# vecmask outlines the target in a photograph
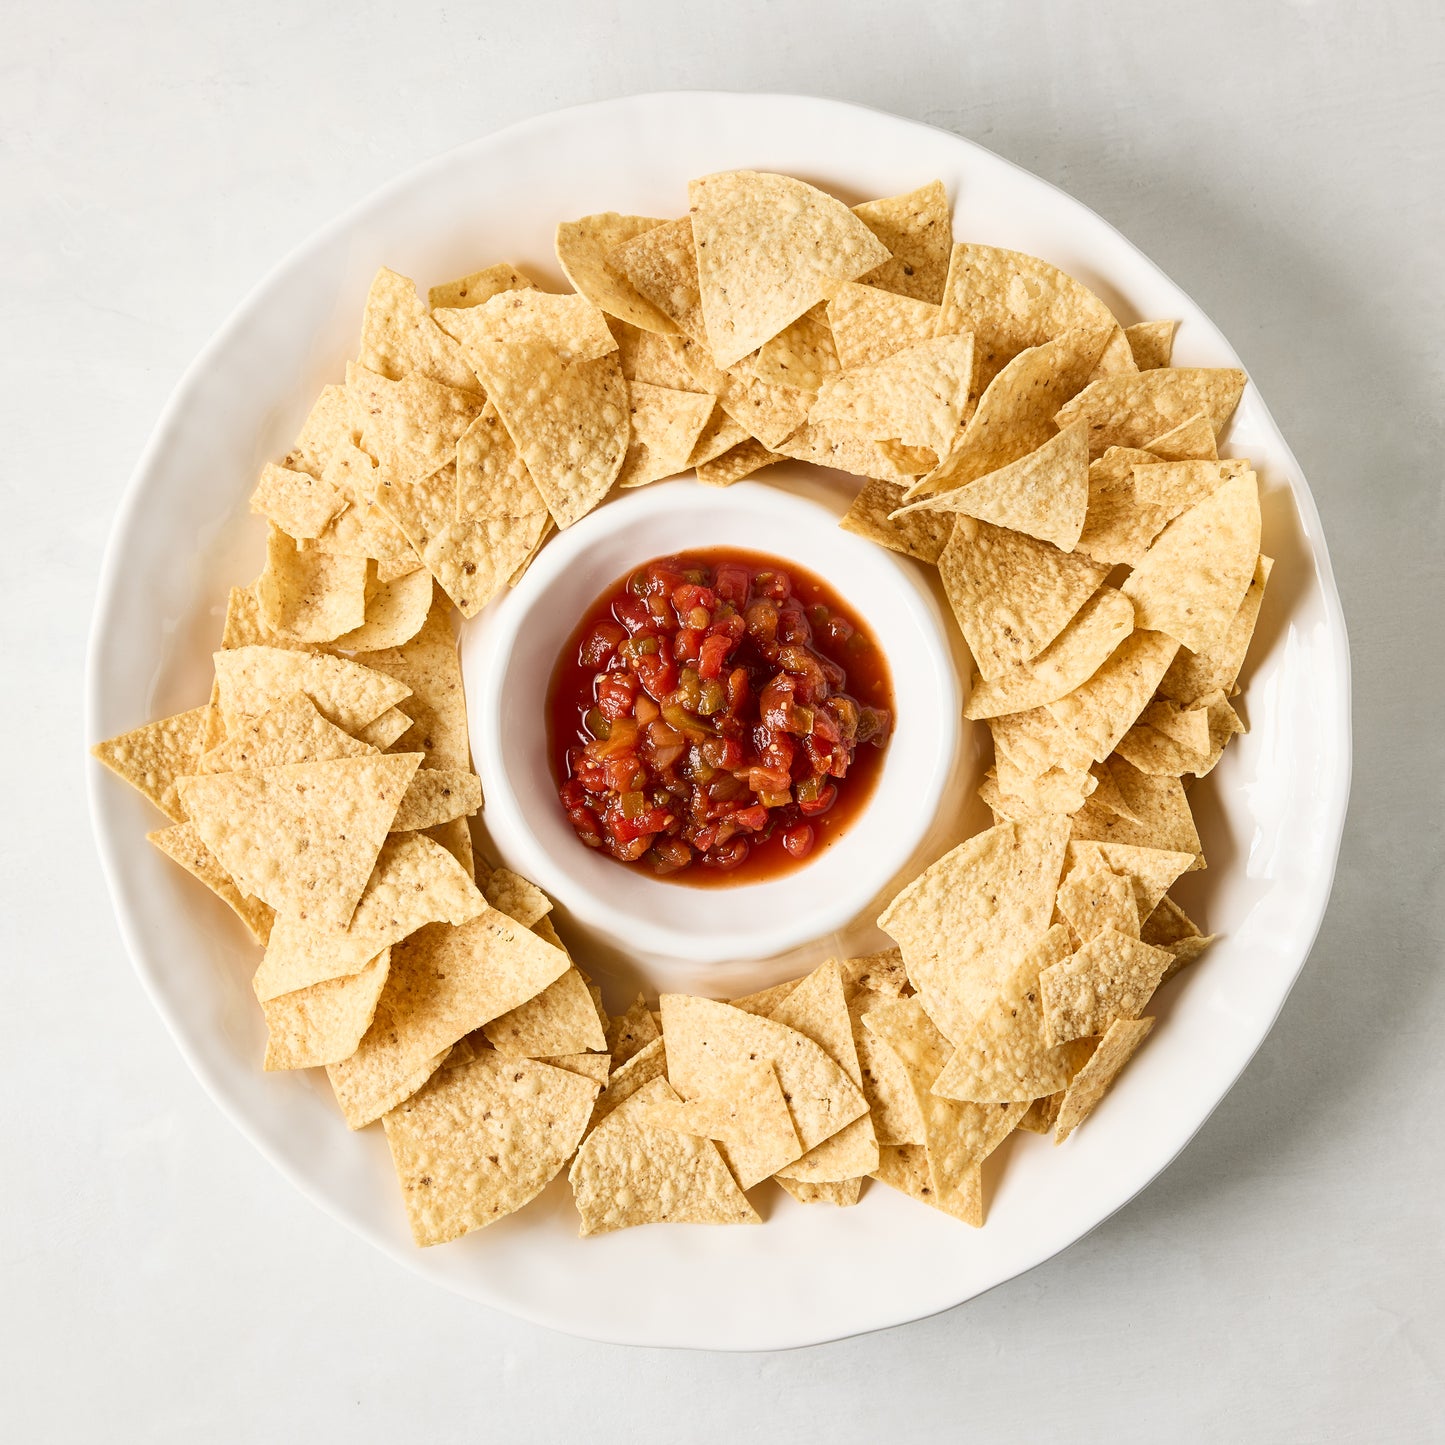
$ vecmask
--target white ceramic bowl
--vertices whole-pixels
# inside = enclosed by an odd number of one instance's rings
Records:
[[[845,929],[888,891],[928,833],[960,751],[960,684],[940,607],[913,563],[838,528],[838,507],[782,490],[778,480],[801,480],[811,468],[779,463],[784,477],[716,489],[686,479],[652,485],[613,500],[550,542],[516,588],[463,634],[462,656],[475,756],[483,784],[486,827],[503,861],[553,895],[576,925],[644,964],[652,987],[730,989],[734,977],[711,966],[766,960]],[[855,609],[886,655],[893,678],[896,726],[879,778],[867,803],[833,844],[781,878],[730,887],[686,887],[622,865],[579,842],[557,799],[544,723],[551,672],[571,632],[603,589],[652,557],[707,546],[744,547],[774,554],[823,578]]]
[[[757,1350],[807,1344],[913,1319],[962,1302],[1039,1263],[1092,1229],[1152,1180],[1187,1143],[1257,1051],[1307,957],[1330,892],[1350,781],[1348,642],[1318,514],[1299,467],[1252,384],[1231,423],[1226,450],[1253,458],[1261,476],[1265,547],[1276,563],[1238,701],[1250,727],[1193,795],[1210,867],[1184,880],[1185,905],[1221,940],[1150,1003],[1160,1022],[1096,1115],[1060,1149],[1036,1135],[1013,1136],[987,1165],[988,1224],[978,1232],[876,1185],[852,1210],[803,1205],[759,1190],[767,1226],[745,1230],[656,1225],[581,1241],[564,1181],[519,1214],[454,1244],[421,1252],[412,1245],[382,1132],[345,1130],[323,1077],[262,1073],[263,1027],[250,987],[257,951],[223,906],[141,840],[162,819],[144,799],[94,765],[89,780],[97,840],[126,948],[184,1057],[223,1110],[299,1189],[408,1269],[477,1300],[558,1329],[621,1343]],[[343,375],[372,273],[382,261],[430,285],[503,257],[560,286],[551,247],[557,219],[610,208],[644,215],[682,214],[688,177],[745,165],[791,171],[857,202],[941,178],[954,201],[957,235],[1047,257],[1098,290],[1123,321],[1178,318],[1178,364],[1239,366],[1238,355],[1195,302],[1111,226],[1065,194],[956,135],[846,104],[813,98],[695,93],[633,97],[541,117],[468,144],[398,180],[311,239],[264,280],[191,366],[161,418],[120,504],[98,592],[88,665],[87,736],[96,740],[205,700],[228,586],[256,574],[265,532],[246,504],[261,464],[284,453],[320,386]]]

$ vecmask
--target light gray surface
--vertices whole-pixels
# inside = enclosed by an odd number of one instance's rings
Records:
[[[465,1437],[708,1442],[772,1438],[1156,1439],[1162,1426],[1195,1440],[1437,1439],[1445,1416],[1445,1161],[1439,1142],[1445,937],[1442,405],[1445,23],[1431,3],[987,4],[594,3],[392,7],[352,4],[6,5],[0,112],[0,457],[8,545],[0,569],[4,815],[0,852],[6,994],[0,1013],[0,1385],[7,1435],[19,1440],[411,1440]],[[95,576],[118,492],[178,374],[241,295],[291,244],[393,174],[450,145],[541,109],[632,91],[675,87],[801,90],[853,99],[959,131],[1061,185],[1113,221],[1196,297],[1238,347],[1309,476],[1325,521],[1354,643],[1355,797],[1333,904],[1307,970],[1258,1059],[1183,1158],[1142,1197],[1066,1255],[958,1311],[883,1335],[772,1357],[681,1355],[583,1344],[485,1313],[404,1274],[302,1201],[220,1117],[182,1065],[124,960],[91,848],[81,789],[80,670]]]

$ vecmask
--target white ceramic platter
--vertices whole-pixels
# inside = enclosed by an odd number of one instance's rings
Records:
[[[224,908],[142,841],[160,820],[144,799],[92,769],[95,829],[123,935],[140,976],[198,1077],[240,1129],[308,1196],[412,1270],[481,1302],[560,1329],[613,1342],[733,1349],[794,1347],[909,1320],[955,1305],[1043,1261],[1097,1225],[1152,1180],[1188,1142],[1258,1049],[1305,960],[1325,910],[1345,811],[1350,763],[1348,656],[1345,629],[1315,506],[1295,460],[1251,384],[1232,424],[1227,451],[1254,458],[1264,487],[1264,547],[1277,560],[1239,701],[1250,728],[1194,794],[1210,869],[1189,878],[1184,902],[1221,941],[1159,996],[1157,1029],[1096,1115],[1062,1149],[1035,1135],[1013,1137],[988,1166],[989,1222],[977,1232],[877,1185],[850,1211],[774,1198],[764,1228],[648,1227],[582,1242],[561,1181],[524,1212],[452,1245],[421,1252],[412,1246],[380,1129],[352,1135],[343,1126],[323,1078],[261,1073],[262,1024],[248,985],[256,953]],[[227,589],[257,571],[263,532],[245,505],[261,463],[283,454],[319,387],[342,376],[372,272],[383,262],[429,285],[503,258],[559,283],[550,243],[556,221],[606,209],[670,217],[685,210],[688,177],[741,166],[792,172],[853,201],[900,192],[940,176],[954,199],[957,234],[1045,256],[1096,289],[1124,321],[1178,317],[1176,364],[1238,365],[1234,351],[1195,303],[1105,222],[1069,197],[973,144],[938,130],[836,102],[784,96],[669,94],[624,99],[541,117],[454,150],[387,187],[292,254],[254,291],[186,374],[159,423],[119,508],[99,593],[89,663],[88,730],[97,739],[205,700]]]

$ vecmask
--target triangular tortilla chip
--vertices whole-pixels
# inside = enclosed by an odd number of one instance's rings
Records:
[[[1092,676],[1073,691],[1047,705],[1048,711],[1092,760],[1100,761],[1109,756],[1146,706],[1179,647],[1173,638],[1161,632],[1145,630],[1138,626]]]
[[[274,911],[265,903],[242,892],[211,852],[207,849],[193,825],[185,822],[146,834],[148,841],[204,884],[240,918],[257,942],[265,946],[272,930]]]
[[[583,1236],[654,1222],[731,1224],[761,1222],[735,1182],[715,1145],[703,1138],[656,1127],[649,1122],[649,1105],[678,1098],[664,1078],[653,1079],[603,1116],[583,1142],[569,1172]]]
[[[1139,936],[1140,920],[1132,883],[1127,877],[1101,868],[1073,870],[1061,883],[1056,900],[1057,911],[1067,922],[1073,935],[1081,942],[1087,942],[1107,929],[1135,938]]]
[[[753,374],[758,380],[771,384],[816,392],[826,378],[837,373],[839,364],[825,305],[821,303],[809,310],[761,347],[752,363]]]
[[[627,1011],[610,1019],[605,1031],[607,1047],[614,1067],[620,1067],[662,1034],[647,1005],[644,996],[640,994]]]
[[[200,707],[148,724],[95,745],[91,749],[92,755],[129,784],[144,794],[171,819],[182,823],[187,817],[177,791],[177,780],[198,771],[207,708]]]
[[[479,884],[488,904],[530,929],[551,911],[552,903],[543,892],[528,880],[506,868],[497,868],[488,872]]]
[[[1249,470],[1249,462],[1234,458],[1221,460],[1185,460],[1136,463],[1132,472],[1136,496],[1145,505],[1162,507],[1171,521],[1187,509],[1196,505],[1214,492],[1224,482]]]
[[[596,1102],[593,1117],[594,1125],[653,1079],[666,1079],[666,1056],[664,1042],[660,1034],[657,1038],[640,1050],[624,1064],[615,1068],[610,1075],[606,1086]]]
[[[1089,1060],[1074,1078],[1061,1102],[1055,1128],[1055,1143],[1062,1143],[1097,1106],[1131,1057],[1152,1029],[1155,1021],[1152,1017],[1135,1020],[1117,1020],[1111,1025]]]
[[[1070,840],[1065,855],[1065,871],[1104,869],[1128,876],[1133,883],[1139,916],[1146,919],[1176,879],[1191,866],[1194,857],[1189,853],[1112,842],[1106,843],[1089,840]]]
[[[606,257],[606,266],[624,279],[645,299],[676,324],[680,332],[694,342],[706,344],[706,330],[702,312],[697,261],[691,218],[687,216],[658,226],[614,248]]]
[[[936,303],[943,298],[953,242],[951,214],[946,189],[939,179],[907,193],[860,204],[852,209],[891,254],[891,258],[859,279],[864,284],[925,302]]]
[[[1135,565],[1170,518],[1165,507],[1141,502],[1133,483],[1133,466],[1154,461],[1153,453],[1136,449],[1114,447],[1090,465],[1088,477],[1089,498],[1084,527],[1074,549],[1102,563]]]
[[[1128,816],[1089,799],[1072,820],[1073,837],[1192,853],[1201,860],[1201,844],[1184,789],[1176,777],[1152,777],[1139,771],[1117,754],[1105,761],[1108,772],[1125,799]]]
[[[331,642],[361,626],[365,618],[367,564],[366,557],[335,554],[312,547],[303,550],[293,539],[273,525],[269,529],[266,565],[255,585],[261,620],[267,628],[294,640],[313,643]]]
[[[486,1024],[483,1031],[488,1041],[501,1053],[508,1056],[539,1058],[579,1052],[600,1051],[606,1048],[604,1032],[581,974],[573,966],[533,998]]]
[[[485,403],[480,395],[446,386],[416,371],[395,382],[357,364],[347,364],[347,389],[361,433],[361,447],[379,463],[381,480],[402,483],[426,477],[453,459],[457,439],[465,432]]]
[[[868,481],[839,523],[843,529],[889,549],[930,564],[937,564],[947,546],[954,529],[954,517],[928,512],[909,512],[899,516],[898,509],[905,493],[898,483],[876,480]]]
[[[951,537],[938,562],[940,576],[953,611],[981,674],[987,679],[999,678],[1010,668],[1033,659],[1060,634],[1102,583],[1109,569],[1081,553],[1066,553],[1046,542],[966,517],[957,519]]]
[[[390,953],[388,948],[356,973],[335,978],[268,1000],[261,1004],[269,1033],[263,1066],[267,1070],[284,1070],[322,1066],[340,1061],[353,1054],[370,1026],[389,971]]]
[[[934,335],[939,314],[939,306],[895,294],[871,285],[847,282],[835,289],[826,307],[838,363],[846,369],[878,362],[907,346],[929,339]]]
[[[414,722],[396,745],[402,750],[423,752],[427,758],[424,766],[464,771],[471,766],[465,699],[455,636],[445,599],[436,597],[426,622],[416,636],[400,646],[366,654],[366,667],[400,685],[406,710]]]
[[[1075,1041],[1052,1046],[1043,1032],[1040,973],[1067,957],[1071,946],[1067,926],[1055,925],[1031,948],[1007,978],[997,996],[978,1018],[934,1083],[933,1090],[944,1097],[984,1104],[1021,1103],[1026,1106],[1034,1100],[1064,1088],[1086,1060],[1091,1047]]]
[[[755,439],[749,437],[712,460],[696,465],[697,481],[705,485],[722,487],[728,486],[783,459],[782,455],[772,452]]]
[[[1175,973],[1198,957],[1214,939],[1215,935],[1204,935],[1179,905],[1166,896],[1160,900],[1154,911],[1145,921],[1141,933],[1144,942],[1169,950],[1172,955],[1172,961],[1165,971],[1161,982],[1167,982]]]
[[[476,813],[483,803],[480,780],[471,772],[423,768],[413,778],[392,822],[391,831],[397,833],[426,829]]]
[[[348,497],[335,485],[309,473],[267,464],[250,499],[251,510],[266,516],[276,526],[293,538],[312,539],[321,534],[329,523],[350,505]]]
[[[287,469],[302,471],[319,478],[323,476],[337,448],[343,444],[352,444],[359,438],[360,432],[352,413],[351,400],[344,386],[332,384],[323,388],[307,417],[297,438],[281,464]]]
[[[897,995],[881,995],[861,988],[848,1005],[861,1074],[861,1085],[870,1110],[870,1119],[880,1148],[908,1144],[924,1145],[926,1134],[922,1113],[907,1071],[891,1048],[867,1027],[864,1020],[867,1013],[881,1002],[901,997]]]
[[[938,860],[895,898],[877,922],[900,945],[910,979],[938,1027],[951,1038],[964,1036],[974,1018],[991,1002],[1023,951],[1048,927],[1067,846],[1068,819],[1056,818],[1021,824],[1000,824],[973,837]]]
[[[1207,413],[1217,436],[1238,404],[1247,379],[1245,373],[1236,369],[1178,368],[1170,367],[1101,379],[1059,408],[1055,421],[1061,428],[1081,418],[1088,424],[1091,457],[1101,456],[1110,446],[1142,447],[1202,410]]]
[[[585,295],[547,293],[536,289],[513,289],[495,296],[479,306],[458,310],[440,310],[436,314],[437,323],[461,345],[472,365],[499,347],[542,342],[567,365],[593,360],[616,351],[617,345],[603,314]]]
[[[1138,626],[1167,633],[1197,654],[1221,644],[1245,597],[1258,560],[1261,521],[1257,479],[1252,470],[1228,480],[1203,501],[1177,517],[1154,542],[1121,589],[1135,604]]]
[[[460,309],[481,305],[503,291],[533,288],[535,283],[524,274],[504,261],[471,273],[454,281],[430,288],[428,295],[428,304],[433,310]]]
[[[359,361],[362,366],[386,378],[398,380],[415,371],[450,388],[474,392],[481,387],[456,342],[441,331],[418,296],[415,282],[382,266],[372,281],[363,318]]]
[[[1070,733],[1059,724],[1045,706],[1020,713],[1003,715],[988,720],[997,756],[1025,778],[1037,778],[1055,768],[1070,772],[1091,768],[1091,758]]]
[[[1094,594],[1052,642],[1031,660],[1013,665],[991,681],[978,680],[964,709],[966,718],[983,719],[1045,706],[1072,691],[1090,678],[1133,630],[1134,607],[1116,588],[1104,587]]]
[[[860,1178],[834,1182],[816,1183],[807,1183],[779,1174],[775,1181],[791,1196],[801,1204],[826,1203],[841,1207],[851,1207],[859,1202],[864,1179]]]
[[[1138,371],[1168,367],[1172,350],[1173,336],[1178,324],[1173,320],[1137,323],[1123,329]]]
[[[458,1050],[422,1089],[382,1119],[415,1241],[421,1246],[442,1243],[488,1225],[526,1205],[556,1175],[581,1141],[597,1090],[596,1082],[575,1073],[539,1063],[504,1059],[488,1051]]]
[[[1215,429],[1207,413],[1201,411],[1146,443],[1144,448],[1162,461],[1193,460],[1216,460],[1218,456]]]
[[[1215,691],[1229,695],[1235,687],[1256,625],[1265,589],[1273,563],[1271,559],[1261,555],[1257,560],[1253,576],[1237,611],[1221,639],[1211,647],[1199,652],[1181,649],[1160,683],[1160,693],[1186,707],[1197,707]]]
[[[1104,1033],[1114,1019],[1135,1019],[1141,1015],[1174,957],[1168,950],[1152,946],[1113,928],[1105,928],[1082,944],[1076,952],[1044,969],[1039,978],[1045,1039],[1053,1045]]]
[[[246,646],[214,653],[213,660],[220,691],[220,705],[229,730],[238,718],[263,714],[298,692],[305,694],[325,718],[351,733],[366,725],[411,694],[407,686],[367,665],[336,657],[263,646]]]
[[[781,386],[760,380],[740,364],[726,371],[717,367],[704,344],[688,339],[682,343],[682,357],[693,379],[693,389],[713,395],[726,412],[752,436],[771,449],[777,449],[805,422],[815,394],[801,388]]]
[[[698,268],[700,292],[709,345],[717,365],[727,368],[748,355],[825,297],[834,283],[854,279],[889,260],[889,252],[869,228],[836,199],[792,177],[752,171],[735,171],[705,177],[689,183],[689,201]]]
[[[200,770],[209,773],[261,770],[300,763],[361,756],[378,751],[325,719],[306,695],[298,692],[259,716],[239,718],[225,742],[204,756]]]
[[[360,1129],[416,1091],[449,1047],[462,1037],[536,995],[570,966],[566,955],[489,907],[459,928],[443,923],[428,925],[392,947],[391,971],[372,1026],[353,1055],[328,1069],[331,1083],[350,1128]]]
[[[601,310],[647,332],[676,334],[676,324],[604,263],[606,257],[613,249],[665,223],[659,219],[605,212],[558,224],[554,245],[559,265],[574,288]]]
[[[393,707],[368,724],[356,730],[355,739],[379,751],[388,751],[413,724],[410,716]]]
[[[620,489],[634,488],[680,473],[686,469],[696,443],[716,404],[711,395],[632,382],[629,387],[631,438],[617,484]]]

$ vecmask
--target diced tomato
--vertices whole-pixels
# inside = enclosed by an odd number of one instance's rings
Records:
[[[751,587],[751,577],[749,569],[741,564],[723,563],[716,568],[713,586],[718,598],[740,609],[746,605]]]
[[[657,654],[643,654],[634,664],[636,675],[642,686],[655,700],[662,702],[675,689],[677,678],[677,668],[672,661]]]
[[[733,640],[725,635],[708,635],[702,644],[698,659],[697,670],[703,678],[713,679],[719,676],[734,646]]]
[[[609,665],[618,646],[628,634],[622,626],[612,621],[602,621],[595,626],[584,641],[578,658],[582,666],[594,669],[601,669]]]
[[[639,687],[637,677],[625,672],[610,672],[597,677],[595,684],[595,694],[596,706],[606,718],[613,721],[631,712]]]
[[[811,851],[814,841],[814,829],[809,824],[800,824],[785,831],[782,836],[782,846],[794,858],[802,859]]]

